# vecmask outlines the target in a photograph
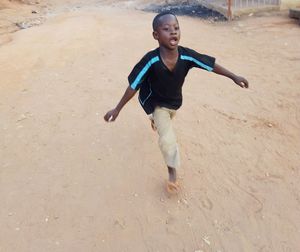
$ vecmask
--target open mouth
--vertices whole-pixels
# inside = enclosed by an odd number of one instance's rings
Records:
[[[173,45],[177,45],[178,43],[178,39],[177,38],[173,38],[170,40],[170,44]]]

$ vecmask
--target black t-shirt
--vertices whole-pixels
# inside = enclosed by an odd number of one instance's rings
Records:
[[[180,46],[178,48],[179,55],[177,62],[173,70],[171,71],[167,68],[160,57],[159,48],[158,48],[147,53],[135,66],[128,77],[130,87],[135,90],[139,90],[139,101],[146,113],[151,114],[154,110],[156,106],[160,106],[177,110],[182,104],[182,86],[189,69],[195,67],[210,71],[214,70],[215,58],[207,55],[201,54],[191,49]]]

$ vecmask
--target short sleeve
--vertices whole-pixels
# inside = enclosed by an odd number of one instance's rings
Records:
[[[159,61],[159,57],[158,56],[153,54],[154,53],[148,53],[135,65],[128,77],[128,81],[131,88],[135,90],[137,90],[139,89],[141,84],[147,77],[148,76],[152,65]]]
[[[190,68],[195,67],[203,69],[209,71],[213,71],[215,63],[215,59],[214,57],[199,53],[191,49],[185,48],[182,55],[180,56],[182,60],[185,60],[189,62],[190,66]]]

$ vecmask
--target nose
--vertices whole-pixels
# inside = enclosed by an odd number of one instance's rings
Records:
[[[174,28],[171,29],[171,34],[174,35],[176,35],[177,34],[177,30]]]

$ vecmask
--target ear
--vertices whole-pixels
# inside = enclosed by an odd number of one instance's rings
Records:
[[[154,39],[157,40],[158,40],[158,36],[159,38],[158,33],[157,31],[153,31],[153,33],[152,34]]]

